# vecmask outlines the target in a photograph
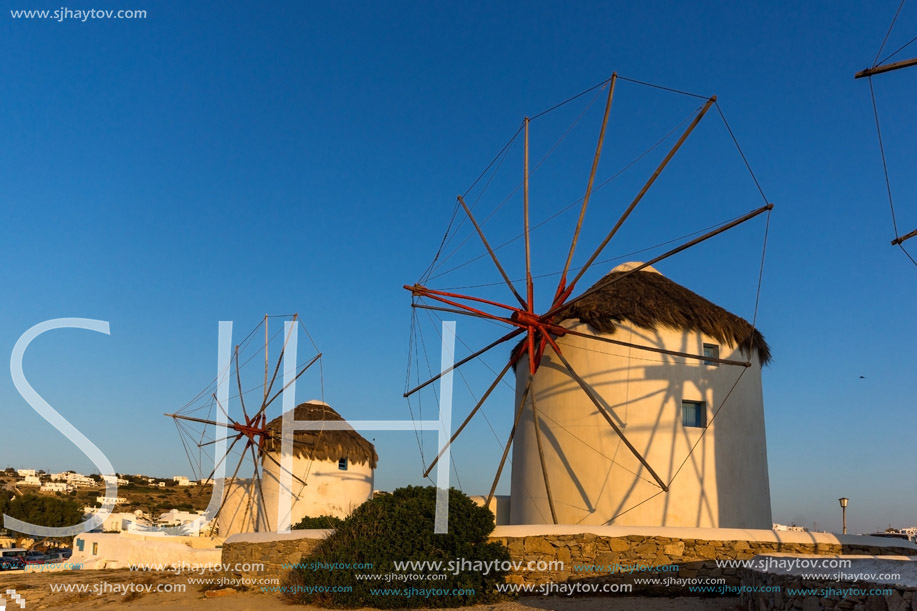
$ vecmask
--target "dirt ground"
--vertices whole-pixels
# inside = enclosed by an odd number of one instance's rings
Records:
[[[165,572],[133,572],[126,570],[101,570],[97,571],[72,571],[49,573],[0,572],[0,596],[7,597],[7,610],[14,611],[18,608],[5,592],[12,589],[26,602],[25,610],[48,609],[118,609],[122,610],[187,609],[198,611],[269,611],[277,609],[314,608],[290,605],[279,595],[251,591],[217,590],[188,582],[188,576]],[[732,597],[674,597],[670,598],[623,596],[591,597],[547,597],[523,597],[513,602],[463,608],[475,611],[601,611],[608,609],[627,611],[737,611],[739,599]],[[86,592],[60,591],[68,587],[72,589],[82,587]],[[138,592],[149,588],[174,591]]]

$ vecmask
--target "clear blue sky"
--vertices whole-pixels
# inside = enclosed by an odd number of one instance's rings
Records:
[[[715,93],[775,209],[757,321],[776,357],[763,374],[774,520],[837,528],[837,497],[850,496],[849,520],[852,531],[917,524],[917,481],[914,470],[917,269],[887,243],[893,237],[866,81],[854,81],[852,73],[871,64],[898,2],[512,3],[276,3],[270,8],[239,2],[97,3],[69,7],[147,9],[146,20],[27,21],[0,14],[3,94],[0,98],[1,287],[0,350],[8,355],[21,332],[51,317],[87,317],[111,321],[111,337],[82,331],[59,331],[34,343],[24,363],[32,386],[105,451],[119,471],[170,475],[189,472],[175,429],[161,413],[179,408],[214,375],[218,320],[235,320],[237,333],[246,333],[264,313],[299,312],[325,355],[325,397],[348,418],[408,418],[403,389],[411,311],[403,284],[417,280],[437,248],[455,201],[527,115],[533,114],[608,77],[612,72],[706,95]],[[672,175],[609,257],[703,228],[761,205],[713,116],[708,129],[673,162]],[[762,224],[661,271],[746,317],[752,316]],[[917,227],[917,182],[907,173],[915,152],[915,121],[908,111],[917,92],[917,70],[876,77],[902,231]],[[89,462],[24,403],[5,374],[0,384],[4,428],[0,464],[93,470]],[[698,104],[621,86],[620,110],[635,112],[656,137],[681,118]],[[419,481],[420,457],[412,434],[379,434],[381,488]],[[477,494],[489,484],[498,450],[494,439],[476,434],[455,451],[463,488]],[[625,204],[609,197],[606,216],[591,217],[580,260]],[[906,6],[888,46],[891,51],[917,35],[917,6]],[[576,159],[573,186],[556,197],[579,197],[588,166]],[[512,236],[519,219],[495,218],[492,231]],[[505,435],[511,416],[491,406],[491,423]],[[59,8],[61,3],[5,1],[4,8]],[[622,144],[641,130],[615,114]],[[695,167],[706,178],[700,187],[678,191]],[[592,147],[594,121],[581,139]],[[299,399],[317,395],[304,384]]]

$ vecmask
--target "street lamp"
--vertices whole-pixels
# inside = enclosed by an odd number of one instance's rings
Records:
[[[846,515],[846,510],[848,503],[849,498],[845,497],[841,497],[839,500],[840,505],[842,509],[843,529],[843,534],[847,534]]]

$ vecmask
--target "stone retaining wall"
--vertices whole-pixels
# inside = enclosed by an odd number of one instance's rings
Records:
[[[740,574],[741,581],[746,590],[741,593],[741,606],[748,611],[772,610],[779,611],[816,611],[820,609],[842,611],[908,611],[917,610],[917,588],[898,585],[804,579],[797,575],[770,573],[741,569]],[[803,593],[793,591],[805,588],[813,592]],[[884,590],[880,594],[874,590]]]
[[[512,527],[498,527],[491,539],[508,547],[512,560],[530,563],[561,561],[564,566],[543,570],[520,570],[509,575],[507,581],[514,583],[537,584],[588,581],[632,582],[634,577],[677,577],[682,579],[700,577],[724,577],[727,585],[736,586],[740,583],[739,569],[717,567],[714,560],[746,560],[762,554],[783,553],[811,555],[917,555],[917,546],[903,542],[901,546],[886,540],[868,537],[837,537],[820,533],[815,536],[778,536],[772,531],[730,531],[723,529],[624,529],[620,527],[592,528],[592,532],[577,532],[571,527],[541,529]],[[222,560],[224,564],[264,563],[263,571],[244,573],[235,570],[236,577],[283,577],[286,572],[282,565],[297,563],[311,552],[329,531],[295,531],[288,535],[265,534],[235,535],[224,542]],[[744,539],[691,538],[690,534],[709,537],[744,535]],[[673,536],[659,536],[660,531]]]
[[[288,535],[269,535],[257,534],[235,535],[225,541],[222,550],[222,564],[229,567],[234,576],[250,579],[269,577],[283,577],[290,569],[284,565],[299,563],[303,557],[310,554],[330,531],[314,530],[295,531]],[[262,564],[261,570],[255,570],[252,564]],[[249,570],[242,570],[233,567],[249,568]]]
[[[525,564],[558,560],[564,563],[563,570],[521,570],[508,576],[507,581],[515,583],[539,584],[589,580],[631,582],[633,577],[726,577],[726,585],[738,585],[740,581],[737,568],[718,568],[714,560],[746,560],[762,554],[781,553],[830,556],[858,554],[881,555],[898,555],[915,554],[915,549],[850,543],[841,544],[743,540],[712,540],[636,535],[613,537],[598,536],[591,532],[573,535],[541,535],[521,537],[497,537],[492,539],[508,546],[512,560],[522,560]],[[658,566],[662,570],[650,570]]]

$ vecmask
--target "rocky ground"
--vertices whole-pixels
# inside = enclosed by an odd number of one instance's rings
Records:
[[[25,609],[31,611],[39,609],[177,609],[235,611],[269,611],[275,609],[290,609],[291,605],[279,595],[228,589],[216,589],[212,586],[189,583],[188,576],[165,572],[133,572],[126,570],[101,570],[92,572],[74,571],[51,573],[0,573],[0,596],[9,589],[15,590],[26,602]],[[602,611],[609,609],[628,611],[707,611],[736,611],[739,599],[732,597],[693,598],[686,597],[635,597],[611,596],[594,598],[574,597],[525,597],[511,602],[467,608],[478,611],[527,611],[531,610],[580,611]],[[18,608],[8,601],[7,610]],[[171,591],[141,591],[158,589]]]

